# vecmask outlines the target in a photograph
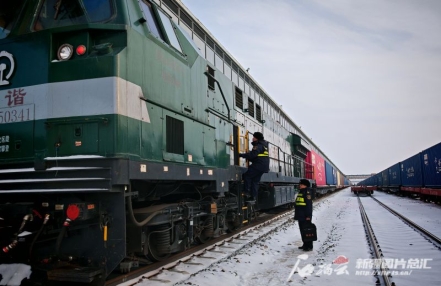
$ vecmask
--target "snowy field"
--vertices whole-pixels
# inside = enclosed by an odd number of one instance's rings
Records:
[[[304,252],[297,247],[302,244],[297,223],[289,223],[283,228],[267,237],[261,241],[243,249],[236,255],[213,265],[207,270],[203,270],[177,285],[263,285],[267,286],[276,285],[308,285],[312,286],[335,285],[375,285],[376,278],[372,275],[370,266],[373,261],[370,253],[360,215],[357,199],[347,188],[314,205],[313,222],[317,225],[319,241],[314,242],[314,250],[310,252]],[[376,192],[374,195],[390,205],[397,201],[406,208],[412,208],[407,218],[417,221],[417,217],[427,222],[426,229],[432,229],[438,225],[439,211],[438,206],[432,206],[436,215],[427,210],[428,205],[415,202],[407,204],[399,198]],[[429,269],[430,265],[439,265],[441,252],[434,247],[420,254],[414,259],[434,259],[426,261],[426,268],[418,270],[425,272],[428,283],[420,279],[419,284],[434,285],[432,281],[441,281],[438,274],[439,269],[433,268]],[[405,249],[402,253],[395,253],[394,259],[408,258]],[[371,221],[382,221],[384,217],[370,217]],[[142,285],[156,285],[151,281]]]

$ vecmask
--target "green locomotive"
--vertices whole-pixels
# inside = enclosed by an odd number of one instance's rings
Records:
[[[239,227],[251,219],[241,188],[241,174],[248,163],[237,154],[248,150],[250,132],[261,131],[270,142],[271,172],[263,176],[258,202],[258,208],[267,208],[290,203],[294,200],[296,183],[313,170],[304,161],[308,148],[316,148],[279,107],[203,27],[180,2],[139,0],[17,0],[1,2],[0,7],[0,193],[0,263],[21,263],[33,266],[31,280],[90,282],[105,278],[121,264],[142,257],[151,260],[162,260],[170,255]]]

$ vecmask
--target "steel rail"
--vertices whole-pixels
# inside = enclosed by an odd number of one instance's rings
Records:
[[[357,197],[359,204],[360,213],[362,218],[363,223],[365,227],[369,239],[374,251],[375,257],[377,260],[381,261],[380,265],[379,266],[384,283],[384,285],[389,286],[395,286],[395,283],[390,281],[388,274],[388,270],[386,266],[385,268],[386,263],[383,258],[383,256],[382,252],[375,235],[371,224],[366,213],[361,201],[360,197]]]
[[[278,220],[292,214],[293,210],[291,209],[269,216],[263,220],[258,218],[258,219],[243,227],[231,233],[225,234],[218,238],[215,238],[202,245],[195,246],[185,251],[176,254],[163,261],[156,262],[146,266],[140,267],[127,273],[120,274],[106,281],[105,282],[105,286],[115,286],[134,279],[142,277],[142,279],[152,279],[164,271],[172,269],[181,263],[185,263],[192,258],[210,251],[216,247],[225,248],[230,248],[224,244],[226,243],[235,244],[243,244],[232,241],[235,240],[250,240],[245,238],[250,232],[255,231],[262,227],[269,225]],[[336,191],[319,198],[313,201],[318,202],[335,193]],[[251,240],[240,247],[234,252],[241,249],[250,243],[251,243],[255,240]],[[264,234],[256,239],[260,239]],[[136,284],[138,282],[134,282],[132,285]],[[265,232],[270,233],[271,231]]]
[[[242,237],[246,237],[250,232],[255,231],[260,228],[271,224],[274,222],[292,214],[292,210],[288,210],[271,217],[264,221],[259,223],[252,223],[245,229],[239,230],[233,233],[224,235],[220,238],[212,240],[210,244],[199,245],[181,253],[175,255],[164,261],[159,262],[137,269],[133,271],[116,277],[105,282],[105,286],[114,286],[124,282],[127,282],[140,276],[144,279],[149,279],[161,273],[165,270],[169,270],[177,266],[181,263],[184,263],[192,258],[196,256],[200,256],[208,252],[213,252],[214,248],[222,246],[226,243],[230,243],[236,239],[242,240]]]
[[[402,220],[409,224],[411,226],[415,228],[428,237],[436,242],[441,245],[441,238],[438,237],[422,227],[417,224],[399,213],[389,207],[375,198],[374,197],[370,197],[374,200],[379,204],[392,213]]]

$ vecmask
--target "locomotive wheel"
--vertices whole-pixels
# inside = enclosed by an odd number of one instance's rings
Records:
[[[195,239],[197,242],[202,244],[213,238],[214,234],[214,230],[213,223],[214,216],[208,216],[204,221],[200,221],[198,225],[195,228],[194,235],[195,233]]]
[[[164,224],[151,229],[151,231],[148,237],[148,249],[147,258],[153,261],[161,261],[167,259],[170,255],[170,228],[168,225]]]

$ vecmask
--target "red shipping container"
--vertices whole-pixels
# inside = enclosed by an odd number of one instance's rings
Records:
[[[315,179],[316,181],[317,186],[322,186],[326,185],[326,184],[325,163],[323,158],[315,152],[311,150],[312,151],[308,151],[306,159],[306,162],[312,165],[314,169],[314,173],[313,177],[308,179]]]

